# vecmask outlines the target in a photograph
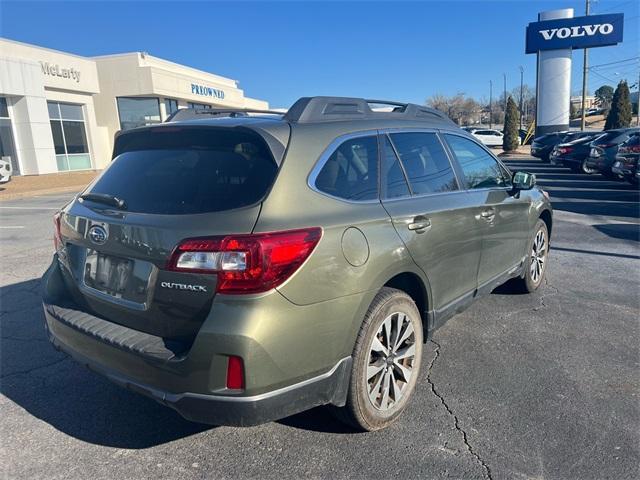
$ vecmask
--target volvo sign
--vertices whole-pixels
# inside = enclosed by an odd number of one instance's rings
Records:
[[[613,45],[621,42],[623,38],[623,14],[606,14],[599,15],[542,21],[528,24],[526,35],[526,54],[547,50],[572,49],[590,48]]]
[[[526,54],[537,53],[536,112],[536,137],[546,133],[570,129],[570,106],[572,50],[615,45],[623,40],[623,14],[609,14],[574,17],[572,8],[541,12],[538,16],[538,21],[528,25],[526,29]]]

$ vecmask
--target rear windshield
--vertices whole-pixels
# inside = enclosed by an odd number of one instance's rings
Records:
[[[124,200],[127,211],[154,214],[195,214],[228,210],[250,205],[261,201],[276,178],[277,166],[266,143],[257,133],[245,128],[178,127],[172,126],[155,128],[124,134],[117,138],[113,162],[91,189],[90,193],[102,193],[112,195]]]

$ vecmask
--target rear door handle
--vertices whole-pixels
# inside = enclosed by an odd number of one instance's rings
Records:
[[[431,227],[431,223],[429,219],[424,217],[419,216],[414,218],[411,222],[407,224],[407,228],[412,231],[416,231],[416,233],[422,233]]]

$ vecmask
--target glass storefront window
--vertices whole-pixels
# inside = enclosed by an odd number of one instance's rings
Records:
[[[58,169],[60,171],[88,169],[92,168],[84,120],[82,105],[64,103],[47,101]]]
[[[9,118],[7,101],[5,97],[0,97],[0,118]]]
[[[117,101],[121,130],[127,130],[141,126],[153,124],[161,122],[159,98],[129,97],[118,97]]]
[[[197,103],[189,102],[188,105],[189,108],[196,109],[210,109],[213,107],[210,105]]]
[[[20,175],[20,170],[18,160],[16,155],[11,122],[9,115],[7,100],[5,97],[0,97],[0,158],[10,161],[14,175]]]
[[[169,116],[178,110],[178,101],[174,99],[167,98],[166,97],[164,101],[165,105],[165,112],[167,117]]]

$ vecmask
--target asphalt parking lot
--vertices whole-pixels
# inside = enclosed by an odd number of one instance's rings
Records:
[[[417,394],[401,421],[385,431],[364,434],[351,432],[319,409],[253,428],[209,427],[188,422],[169,409],[113,385],[55,351],[44,337],[38,280],[50,261],[52,250],[52,213],[71,196],[53,195],[0,203],[0,474],[4,478],[298,478],[303,476],[330,478],[640,479],[640,218],[638,190],[629,185],[577,174],[530,159],[507,161],[513,169],[533,171],[552,195],[555,217],[547,285],[534,295],[514,295],[501,288],[443,326],[427,346]]]

